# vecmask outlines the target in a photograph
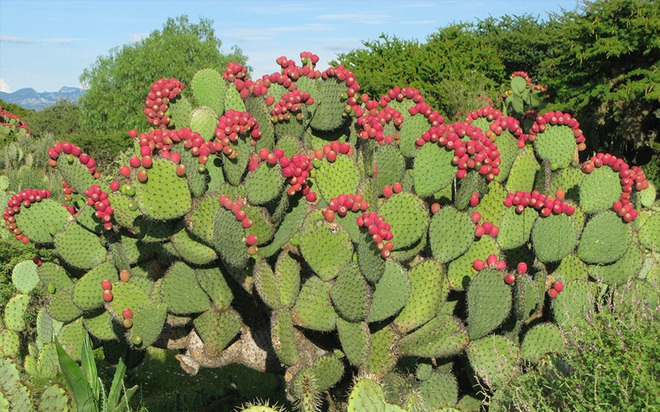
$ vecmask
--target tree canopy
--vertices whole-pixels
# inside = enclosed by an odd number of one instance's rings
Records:
[[[83,129],[90,131],[105,131],[126,130],[144,126],[143,105],[151,84],[157,79],[175,77],[185,84],[189,84],[195,72],[200,69],[210,67],[223,70],[227,62],[234,61],[243,63],[247,60],[240,49],[233,47],[231,53],[225,54],[221,52],[222,42],[215,36],[212,20],[201,18],[199,23],[191,23],[186,15],[168,19],[161,30],[157,30],[141,41],[112,49],[108,55],[99,57],[93,65],[85,70],[79,78],[87,91],[79,102],[83,118]]]

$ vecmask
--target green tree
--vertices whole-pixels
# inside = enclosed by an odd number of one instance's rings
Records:
[[[191,23],[186,15],[168,19],[161,31],[157,30],[153,32],[146,38],[136,43],[112,49],[108,55],[100,57],[90,68],[85,69],[79,80],[88,91],[79,101],[82,113],[83,129],[87,131],[107,131],[126,130],[146,126],[142,112],[145,98],[154,79],[175,77],[185,84],[189,84],[195,72],[201,68],[212,67],[223,70],[227,62],[234,61],[245,63],[246,59],[241,50],[235,47],[230,54],[223,54],[220,50],[222,43],[215,35],[212,20],[202,18],[198,24]]]
[[[578,10],[554,16],[556,28],[556,40],[541,67],[543,82],[549,86],[550,101],[562,102],[549,109],[571,109],[588,124],[592,125],[597,133],[592,133],[591,145],[594,149],[605,150],[619,154],[643,146],[650,146],[660,152],[659,130],[660,122],[660,0],[600,0],[591,2],[586,0]]]
[[[80,109],[76,103],[66,99],[60,99],[53,105],[42,110],[31,113],[27,119],[32,135],[36,137],[44,136],[47,133],[52,133],[57,139],[64,139],[69,135],[80,132],[81,128],[81,116]]]

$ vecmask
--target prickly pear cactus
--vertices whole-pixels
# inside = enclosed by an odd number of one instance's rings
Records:
[[[522,371],[521,363],[562,350],[560,329],[593,304],[596,280],[612,287],[641,278],[649,256],[658,251],[658,208],[653,206],[655,193],[640,169],[602,152],[579,164],[584,138],[576,120],[564,113],[527,114],[528,125],[489,106],[475,111],[464,122],[446,123],[416,89],[396,87],[380,98],[363,95],[353,73],[341,66],[317,70],[315,54],[302,53],[302,67],[284,57],[277,59],[282,71],[251,80],[240,64],[229,64],[223,73],[208,69],[196,75],[190,88],[174,79],[157,80],[148,91],[145,128],[127,132],[134,142],[123,165],[106,177],[99,174],[95,161],[73,144],[61,142],[48,149],[49,164],[61,173],[69,201],[62,206],[52,200],[49,192],[29,188],[10,197],[3,216],[10,234],[52,252],[52,260],[17,266],[14,280],[21,292],[42,284],[47,302],[39,330],[44,334],[43,352],[54,335],[72,356],[80,355],[79,338],[86,330],[102,342],[121,342],[137,352],[151,345],[178,350],[182,369],[193,375],[202,367],[219,367],[235,362],[284,375],[291,400],[303,410],[324,410],[325,390],[337,396],[354,375],[370,376],[357,381],[347,401],[348,410],[416,410],[424,405],[450,410],[460,405],[456,370],[472,370],[475,380],[460,384],[464,403],[474,403],[485,390],[492,393]],[[541,89],[532,87],[520,73],[513,76],[508,111],[542,108]],[[3,352],[23,328],[27,294],[14,297],[4,312]],[[387,399],[381,385],[409,388],[409,396]],[[641,287],[650,303],[658,301],[656,289]],[[623,279],[612,273],[625,266]],[[247,410],[268,410],[254,405]]]

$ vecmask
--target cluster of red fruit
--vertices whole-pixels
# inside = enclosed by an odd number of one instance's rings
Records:
[[[236,142],[239,137],[250,135],[252,145],[256,145],[257,140],[260,139],[262,134],[257,121],[249,112],[244,112],[233,110],[228,110],[225,114],[220,117],[216,128],[214,134],[217,140],[206,144],[199,135],[199,157],[203,156],[207,159],[208,155],[205,151],[216,153],[224,153],[228,158],[233,159],[238,156],[238,152],[231,146],[231,142]],[[195,146],[196,141],[193,138],[191,152]]]
[[[515,207],[516,213],[520,214],[524,212],[525,207],[532,207],[539,211],[541,217],[547,217],[553,214],[557,215],[563,213],[571,217],[575,211],[575,207],[564,202],[565,192],[559,188],[555,193],[555,197],[542,195],[537,189],[530,192],[517,191],[514,193],[509,193],[503,202],[506,207]]]
[[[469,113],[465,121],[471,124],[475,120],[482,118],[486,119],[487,121],[492,122],[503,116],[501,111],[490,106],[484,106]]]
[[[166,114],[169,108],[169,102],[179,96],[184,85],[175,78],[162,78],[151,84],[150,91],[146,99],[144,112],[147,117],[148,123],[157,128],[167,128],[171,120]]]
[[[82,149],[74,144],[66,142],[58,142],[48,149],[47,152],[50,158],[47,163],[53,168],[57,168],[57,160],[62,153],[71,156],[73,156],[68,158],[71,164],[76,156],[82,165],[86,166],[95,179],[100,178],[100,173],[97,172],[96,165],[96,161],[88,155],[82,152]]]
[[[563,291],[564,287],[564,284],[560,281],[556,281],[548,291],[548,296],[553,299],[557,297],[559,293]]]
[[[271,152],[267,149],[263,148],[256,154],[251,154],[248,164],[248,171],[254,171],[264,160],[269,166],[274,166],[279,163],[282,169],[282,175],[289,179],[290,186],[287,190],[288,196],[294,196],[297,192],[301,192],[306,198],[307,202],[315,202],[317,198],[316,193],[311,191],[310,187],[307,183],[307,179],[310,175],[312,164],[309,157],[302,153],[296,154],[290,158],[286,157],[283,150],[278,148]]]
[[[622,159],[610,154],[598,153],[583,163],[581,168],[584,173],[591,173],[596,168],[604,166],[609,166],[614,171],[619,173],[622,192],[618,201],[613,202],[613,210],[626,222],[630,222],[638,216],[638,212],[634,208],[630,201],[633,188],[638,191],[648,189],[649,185],[643,170],[637,166],[630,166]]]
[[[448,125],[441,125],[437,127],[432,127],[415,141],[415,145],[418,149],[428,142],[436,143],[447,149],[456,152],[451,162],[458,167],[456,176],[461,179],[467,176],[468,169],[476,170],[480,174],[485,176],[491,182],[500,171],[499,166],[501,162],[500,153],[496,145],[484,135],[480,128],[464,122],[459,122]],[[463,137],[469,137],[468,141],[463,141]]]
[[[415,105],[408,110],[409,114],[413,116],[419,114],[424,115],[427,119],[431,127],[437,127],[444,124],[444,120],[441,114],[430,106],[424,102],[420,102]]]
[[[228,81],[233,83],[239,93],[241,98],[246,99],[251,94],[257,96],[261,96],[266,94],[270,85],[270,81],[267,75],[262,78],[253,81],[247,77],[247,68],[236,62],[229,62],[226,67],[222,75],[222,77]]]
[[[23,234],[21,229],[17,226],[16,219],[16,215],[20,212],[20,208],[23,207],[29,208],[33,204],[51,196],[51,192],[48,190],[26,189],[14,195],[12,195],[3,214],[3,218],[8,229],[11,233],[15,235],[15,238],[25,244],[29,243],[29,239]]]
[[[77,191],[72,187],[68,184],[64,178],[62,178],[62,184],[64,196],[65,201],[71,201],[72,199],[72,194],[77,193]]]
[[[478,223],[482,220],[482,215],[478,212],[474,211],[471,215],[471,219],[475,226],[475,237],[479,238],[485,235],[489,235],[493,237],[497,236],[499,232],[499,227],[496,226],[491,222],[486,221],[482,224]]]
[[[295,113],[296,118],[301,121],[304,119],[304,114],[301,110],[303,105],[312,105],[314,101],[309,92],[304,92],[298,89],[295,89],[285,94],[284,94],[271,110],[271,121],[274,123],[285,121],[290,119],[291,113]]]
[[[405,99],[409,99],[418,104],[424,102],[424,98],[420,91],[414,88],[410,87],[403,88],[398,86],[389,89],[385,94],[381,96],[379,105],[382,107],[386,107],[390,101],[395,100],[401,103]]]
[[[479,271],[487,267],[491,267],[495,268],[499,270],[506,270],[506,262],[502,260],[498,260],[498,256],[494,254],[490,254],[485,261],[477,259],[473,261],[472,265],[475,270]]]
[[[334,141],[328,145],[324,145],[322,149],[318,149],[312,153],[313,159],[323,160],[321,159],[325,158],[331,163],[335,162],[338,155],[341,154],[346,154],[352,156],[354,152],[354,148],[350,144],[345,142],[341,143],[338,141]]]
[[[480,192],[474,191],[471,196],[469,200],[469,204],[471,207],[475,207],[479,204],[480,200],[479,193]]]
[[[24,129],[29,134],[29,128],[27,123],[19,116],[8,111],[4,109],[0,105],[0,126],[8,127],[13,130],[20,129]]]
[[[523,148],[526,140],[533,141],[536,139],[536,135],[545,131],[548,124],[558,126],[566,126],[571,129],[576,141],[579,151],[586,150],[585,138],[577,120],[567,113],[550,111],[537,116],[527,135],[520,135],[518,142],[518,146]]]
[[[310,66],[313,68],[315,68],[319,60],[319,56],[311,52],[305,51],[304,51],[299,54],[303,66]]]
[[[101,220],[102,223],[105,230],[109,230],[113,228],[112,219],[114,211],[108,198],[108,193],[102,191],[100,186],[95,184],[91,186],[84,193],[87,198],[86,203],[90,206],[94,207],[95,211],[95,217]]]
[[[240,199],[233,201],[228,195],[221,195],[219,198],[219,203],[227,210],[231,211],[244,229],[249,229],[253,224],[252,219],[248,217],[246,211],[243,209],[245,205],[244,201]],[[253,255],[257,253],[258,249],[256,245],[258,240],[257,236],[253,234],[250,234],[246,236],[245,242],[248,247],[248,254]]]
[[[335,219],[335,213],[340,215],[342,217],[346,215],[350,211],[354,212],[365,211],[369,208],[368,202],[364,200],[363,194],[340,194],[340,195],[331,199],[326,208],[323,208],[322,213],[325,218],[328,222],[333,222]]]
[[[381,145],[393,143],[398,143],[399,137],[399,131],[404,120],[401,113],[392,107],[386,106],[373,115],[367,113],[357,119],[357,136],[364,140],[373,139]],[[394,135],[384,135],[385,125],[391,122],[397,131]]]
[[[382,189],[383,196],[387,199],[391,197],[395,194],[401,193],[403,189],[402,184],[401,182],[397,182],[391,185],[384,185]]]
[[[508,131],[512,136],[518,140],[519,148],[522,148],[524,145],[524,140],[521,139],[524,133],[522,129],[518,120],[512,117],[500,117],[492,122],[489,126],[489,130],[486,130],[485,135],[491,140],[495,141],[497,137],[501,135],[504,131]],[[523,146],[519,146],[521,141],[523,142]]]
[[[376,243],[377,249],[381,252],[381,256],[385,259],[389,258],[394,245],[391,241],[392,237],[391,226],[385,221],[384,217],[379,215],[375,212],[364,212],[363,214],[357,217],[356,221],[359,227],[366,227],[371,235],[374,243]]]

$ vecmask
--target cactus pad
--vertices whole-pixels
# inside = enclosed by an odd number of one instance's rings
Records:
[[[578,257],[587,263],[598,264],[606,264],[614,262],[623,256],[630,246],[632,241],[632,234],[630,225],[625,223],[612,211],[605,211],[594,216],[587,223],[582,234],[577,251]]]
[[[468,333],[460,320],[449,315],[444,314],[440,314],[420,328],[402,338],[399,343],[399,346],[404,353],[409,356],[444,358],[453,356],[462,353],[469,343]]]
[[[292,316],[295,324],[309,329],[321,331],[331,331],[335,329],[337,316],[333,307],[330,295],[331,284],[314,276],[307,279],[304,283],[300,291],[297,301],[292,310]]]
[[[521,356],[519,347],[512,341],[504,336],[496,335],[489,335],[477,340],[471,342],[467,349],[468,360],[479,378],[488,386],[493,389],[500,387],[507,384],[511,380],[519,373]]]
[[[37,266],[33,261],[27,260],[18,263],[12,270],[12,283],[20,293],[28,293],[38,286],[40,279],[37,270]]]
[[[523,358],[526,362],[537,363],[546,353],[560,353],[564,352],[564,342],[561,330],[554,323],[541,323],[530,329],[525,335],[521,345],[521,353]]]
[[[104,302],[102,292],[101,282],[106,279],[113,281],[117,281],[117,271],[113,264],[105,262],[86,273],[75,285],[72,294],[74,303],[83,311],[90,311],[102,307]]]
[[[346,264],[352,260],[353,253],[353,249],[348,232],[340,225],[327,223],[325,220],[316,220],[307,223],[303,228],[300,235],[300,249],[301,253],[313,271],[323,280],[329,280],[335,278]]]
[[[401,265],[392,261],[387,261],[385,265],[385,269],[382,276],[375,285],[368,316],[366,322],[375,322],[383,320],[397,314],[406,303],[411,293],[411,282],[408,274]]]
[[[53,239],[53,234],[62,230],[70,216],[69,212],[63,207],[52,199],[43,199],[39,202],[32,203],[29,208],[21,207],[21,212],[15,215],[17,227],[21,229],[24,236],[36,243],[52,243]]]
[[[341,194],[356,193],[361,179],[361,175],[357,166],[353,160],[347,155],[339,155],[334,162],[330,163],[327,159],[321,160],[321,165],[317,170],[315,181],[320,194],[326,202],[330,202],[331,199]]]
[[[135,186],[135,199],[140,210],[149,218],[157,220],[166,220],[178,218],[188,213],[191,207],[191,195],[186,180],[177,176],[176,171],[177,165],[169,160],[165,159],[155,159],[152,166],[148,171],[148,179],[145,183],[141,183],[137,180],[133,182]]]
[[[236,336],[241,331],[242,321],[239,314],[232,308],[219,311],[211,308],[194,319],[193,323],[196,329],[205,345],[205,349],[212,355],[218,355]]]
[[[534,143],[534,147],[538,157],[543,160],[549,161],[553,170],[567,167],[573,159],[574,154],[577,148],[575,137],[571,127],[564,125],[553,125],[547,124],[544,131],[537,134]]]
[[[383,216],[387,222],[391,225],[392,241],[395,245],[394,249],[398,250],[406,248],[418,242],[426,233],[430,221],[425,203],[413,194],[402,192],[391,197],[383,202],[379,209],[379,214]]]
[[[572,252],[577,240],[577,230],[575,224],[571,218],[563,213],[558,215],[552,215],[545,218],[538,218],[533,225],[531,237],[533,246],[538,259],[542,262],[554,262],[559,261]]]
[[[8,301],[4,310],[4,324],[7,329],[19,332],[25,330],[26,325],[24,317],[26,313],[30,300],[30,296],[27,294],[22,294],[20,293],[15,295]]]
[[[220,96],[224,96],[226,93],[227,86],[225,81],[217,71],[212,69],[204,69],[204,70],[197,71],[192,80],[192,84],[193,94],[196,101],[200,106],[206,106],[212,109],[218,115],[224,112],[224,99],[217,97]]]
[[[367,322],[359,322],[357,323],[349,322],[341,318],[337,318],[336,325],[339,339],[341,344],[342,350],[352,365],[359,366],[365,362],[369,354],[371,343],[370,337],[371,335]]]
[[[449,289],[461,291],[466,290],[470,280],[476,271],[473,267],[473,262],[478,259],[483,260],[492,254],[499,255],[499,250],[496,242],[491,236],[485,236],[475,240],[466,252],[458,258],[451,262],[448,267]]]
[[[425,198],[439,191],[447,186],[453,181],[456,174],[456,168],[452,163],[452,158],[455,156],[453,151],[443,148],[436,144],[424,144],[418,151],[414,161],[414,178],[415,190],[418,195]]]
[[[639,240],[642,245],[646,248],[652,251],[656,252],[660,251],[660,213],[655,213],[644,223],[639,231]]]
[[[595,169],[590,173],[585,175],[582,180],[580,187],[580,204],[584,212],[588,214],[600,212],[612,208],[613,202],[618,201],[621,194],[621,186],[619,173],[615,172],[609,167],[604,166]]]
[[[162,281],[162,291],[164,300],[168,307],[168,311],[175,314],[189,314],[202,312],[209,308],[210,302],[209,298],[203,290],[199,286],[196,279],[195,270],[183,262],[175,262],[168,270]]]
[[[396,317],[393,322],[400,331],[404,332],[412,330],[424,324],[436,316],[449,291],[446,271],[440,262],[429,259],[418,264],[409,271],[409,275],[411,284],[411,293],[405,305],[401,311]]]
[[[330,295],[336,310],[340,316],[349,321],[355,322],[363,320],[367,316],[371,303],[371,289],[362,275],[356,262],[349,262],[345,267],[341,269],[331,289]]]
[[[432,217],[428,231],[429,235],[429,243],[434,257],[438,260],[444,263],[448,262],[458,257],[467,251],[472,244],[474,237],[474,224],[466,213],[458,211],[452,207],[444,207]]]
[[[469,336],[472,341],[481,338],[488,334],[504,322],[509,315],[512,306],[511,289],[503,280],[504,276],[502,272],[492,269],[484,269],[474,275],[469,285],[467,293]]]

